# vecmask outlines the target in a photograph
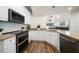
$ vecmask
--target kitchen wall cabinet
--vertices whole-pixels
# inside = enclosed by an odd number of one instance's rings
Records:
[[[14,37],[10,37],[12,38],[9,38],[3,41],[0,41],[0,53],[16,53],[16,38]]]
[[[55,32],[45,31],[29,31],[29,38],[30,42],[31,40],[44,41],[45,41],[51,44],[57,48],[59,50],[60,50],[59,37],[59,33]]]
[[[66,35],[62,34],[60,34],[60,49],[61,53],[79,53],[79,41]]]
[[[0,6],[0,21],[8,21],[8,9],[11,9],[19,13],[25,17],[25,21],[24,24],[30,24],[31,16],[31,15],[27,8],[23,6]]]
[[[4,6],[0,6],[0,20],[3,21],[8,21],[8,8]]]

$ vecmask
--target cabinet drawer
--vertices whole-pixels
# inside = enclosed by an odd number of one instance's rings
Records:
[[[4,45],[7,45],[16,44],[16,40],[15,37],[14,37],[4,40]]]
[[[16,53],[16,48],[12,46],[10,47],[5,47],[4,49],[4,53]]]
[[[12,53],[16,52],[16,41],[15,37],[11,37],[13,38],[6,39],[4,42],[4,52],[7,53]]]

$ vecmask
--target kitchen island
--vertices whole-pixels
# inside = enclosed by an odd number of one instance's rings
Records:
[[[60,35],[60,47],[61,53],[79,53],[79,35],[77,34],[71,34],[70,31],[61,30],[57,30],[57,31]]]

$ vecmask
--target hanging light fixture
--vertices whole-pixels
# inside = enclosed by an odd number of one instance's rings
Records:
[[[50,7],[50,11],[49,18],[49,22],[51,22],[53,20],[51,19],[56,17],[53,15],[52,16],[52,10],[53,12],[54,15],[54,8],[55,6],[51,6]],[[52,8],[52,7],[53,7],[53,11]]]
[[[53,18],[55,18],[54,11],[55,6],[51,6],[53,7]]]
[[[49,21],[52,21],[52,18],[55,18],[54,11],[55,6],[52,6],[51,5],[50,10]],[[53,11],[52,8],[53,7]],[[53,14],[53,15],[52,16],[52,14]]]
[[[54,23],[53,25],[52,19],[55,18],[54,14],[54,10],[55,6],[52,6],[50,6],[50,11],[49,18],[48,22],[49,21],[47,24],[47,25],[49,28],[50,29],[54,28]],[[53,7],[53,9],[52,11],[52,7]],[[52,12],[53,12],[53,14],[52,16]]]

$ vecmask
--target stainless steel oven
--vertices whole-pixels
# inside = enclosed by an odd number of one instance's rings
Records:
[[[17,53],[21,53],[23,50],[28,44],[28,31],[22,31],[24,32],[17,33],[16,36],[16,51]]]

